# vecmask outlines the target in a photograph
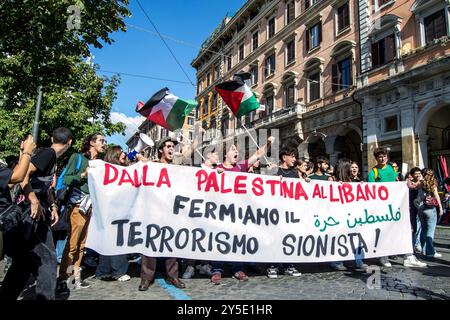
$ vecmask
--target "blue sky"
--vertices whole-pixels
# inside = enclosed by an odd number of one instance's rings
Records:
[[[195,88],[191,84],[169,52],[140,8],[136,0],[132,0],[129,7],[132,13],[131,17],[126,19],[127,31],[114,33],[111,37],[116,41],[111,45],[106,45],[101,49],[93,49],[94,62],[100,66],[100,70],[119,72],[180,81],[188,83],[176,83],[167,81],[139,78],[122,75],[120,84],[117,90],[117,98],[113,105],[112,119],[116,122],[121,121],[127,125],[126,136],[116,135],[108,139],[108,143],[116,143],[126,147],[125,141],[136,131],[138,126],[144,118],[139,116],[134,110],[136,105],[139,100],[146,102],[152,94],[164,87],[168,87],[177,96],[192,100],[195,96]],[[203,42],[212,32],[227,14],[232,16],[247,0],[172,0],[168,1],[152,0],[139,0],[145,10],[162,35],[175,39],[164,38],[191,80],[195,84],[195,69],[190,66],[191,61],[196,57]],[[112,76],[111,73],[99,72],[100,75]]]

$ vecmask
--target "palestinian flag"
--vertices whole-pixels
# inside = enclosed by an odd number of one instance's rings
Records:
[[[235,80],[221,83],[216,86],[215,89],[219,94],[236,117],[239,117],[249,113],[254,110],[258,109],[260,105],[255,95],[247,85],[240,79],[235,78]]]
[[[197,105],[197,102],[193,100],[183,100],[173,95],[168,88],[163,88],[156,93],[144,104],[143,102],[139,102],[136,108],[136,111],[149,120],[170,131],[173,131],[182,128],[185,119]]]

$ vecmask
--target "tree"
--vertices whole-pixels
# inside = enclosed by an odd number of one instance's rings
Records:
[[[77,147],[81,137],[94,131],[99,131],[105,134],[123,133],[124,128],[123,124],[113,125],[110,120],[111,107],[116,95],[115,90],[120,80],[117,76],[110,79],[98,77],[95,72],[97,68],[84,61],[90,54],[90,47],[101,48],[104,42],[109,45],[112,41],[110,34],[116,31],[126,31],[124,17],[129,16],[128,0],[5,0],[0,2],[0,119],[0,153],[3,155],[17,152],[18,140],[23,134],[30,132],[33,120],[37,85],[44,85],[40,129],[40,145],[48,142],[53,128],[64,126],[71,128],[75,136]],[[73,5],[80,10],[79,26],[74,19],[76,14]]]
[[[118,132],[122,133],[126,127],[121,123],[112,124],[110,117],[111,107],[116,95],[115,90],[120,80],[116,75],[109,79],[98,77],[96,73],[96,67],[81,60],[74,64],[73,84],[66,88],[51,85],[47,88],[42,101],[40,125],[40,145],[49,145],[52,129],[62,126],[70,128],[74,137],[74,148],[79,151],[83,137],[95,132],[99,132],[108,135]],[[20,139],[30,132],[34,118],[35,99],[28,99],[28,101],[18,106],[12,108],[6,107],[0,107],[0,145],[1,155],[17,154],[20,143]]]

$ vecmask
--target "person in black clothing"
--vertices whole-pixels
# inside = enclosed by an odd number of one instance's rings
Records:
[[[29,167],[32,152],[33,152],[36,146],[32,137],[33,136],[29,136],[23,143],[23,153],[22,151],[17,165],[10,166],[9,160],[7,166],[0,164],[0,213],[14,203],[12,201],[9,185],[14,184],[21,183],[24,179]],[[0,232],[0,261],[3,257],[3,234],[1,229]]]
[[[57,158],[68,150],[72,142],[72,134],[68,128],[57,128],[53,133],[51,147],[38,150],[31,158],[31,163],[21,187],[25,195],[30,202],[30,214],[24,216],[21,227],[10,241],[16,241],[12,264],[5,277],[0,292],[0,299],[16,300],[28,282],[29,275],[33,274],[36,279],[36,299],[55,299],[57,262],[56,261],[56,253],[51,230],[51,226],[57,222],[58,218],[57,207],[50,190],[54,177]],[[4,241],[8,241],[9,235],[7,234]]]
[[[281,163],[276,174],[277,175],[284,178],[299,178],[298,169],[297,171],[296,165],[297,151],[294,147],[286,146],[280,150],[279,157]],[[297,277],[302,274],[296,269],[294,265],[290,264],[286,264],[278,263],[276,268],[273,264],[268,267],[267,272],[267,277],[273,279],[278,278],[278,271],[283,270],[285,275]]]

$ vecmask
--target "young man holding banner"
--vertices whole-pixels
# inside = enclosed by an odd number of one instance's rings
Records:
[[[377,164],[369,173],[368,178],[368,182],[393,182],[397,181],[398,174],[390,164],[388,164],[388,149],[381,147],[375,149],[373,154],[377,163]],[[411,267],[425,267],[428,265],[420,261],[412,254],[410,254],[406,256],[405,255],[404,266]],[[388,257],[380,257],[380,263],[385,267],[392,267],[391,263],[388,261]],[[412,226],[412,230],[416,230],[414,226]],[[413,253],[413,245],[411,251]]]
[[[146,291],[153,284],[157,263],[157,258],[142,255],[141,274],[141,282],[138,288],[139,291]],[[179,142],[169,137],[167,137],[160,140],[157,145],[158,154],[159,158],[159,162],[169,164],[173,162],[175,147]],[[186,287],[184,283],[179,278],[178,262],[176,258],[165,258],[165,265],[167,277],[166,276],[166,281],[178,288],[182,289]]]

